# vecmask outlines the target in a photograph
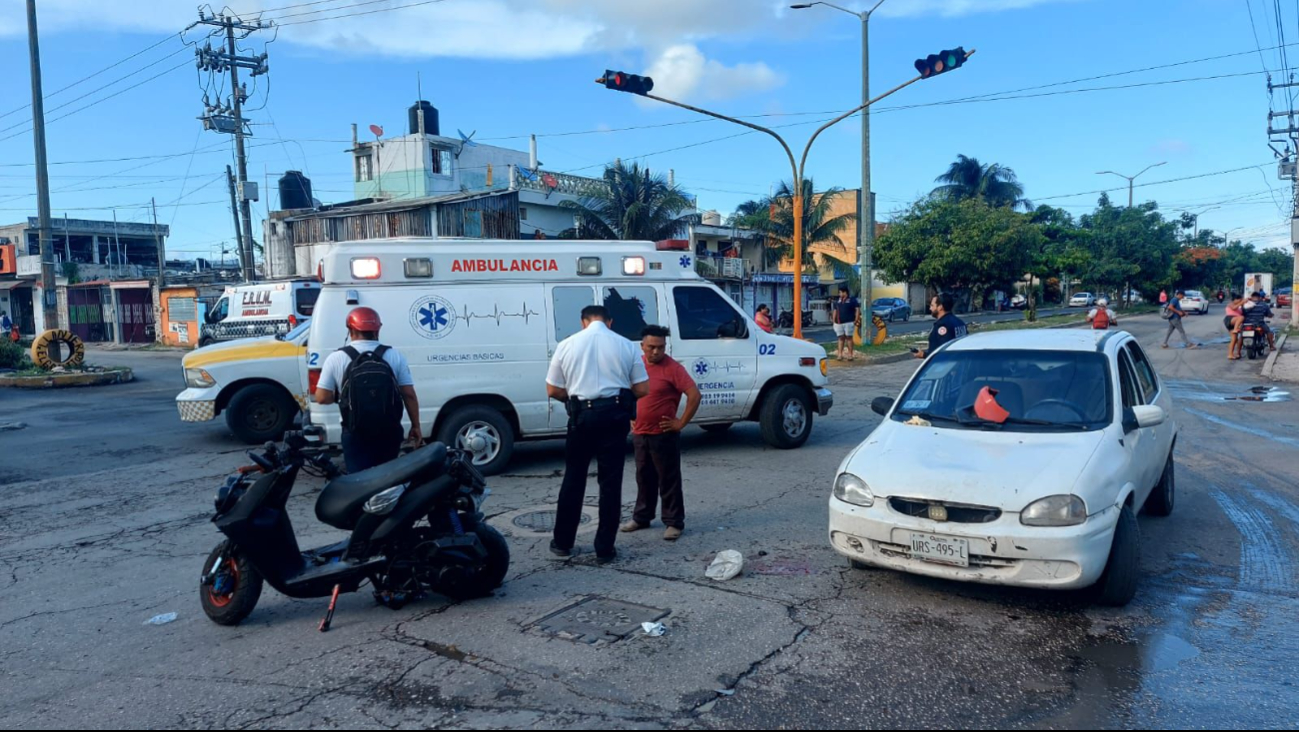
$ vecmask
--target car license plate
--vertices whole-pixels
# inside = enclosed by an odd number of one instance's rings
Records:
[[[959,538],[919,533],[911,533],[911,554],[912,558],[926,561],[963,567],[969,567],[969,559],[968,540]]]

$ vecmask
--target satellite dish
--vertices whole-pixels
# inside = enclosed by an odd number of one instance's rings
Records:
[[[478,143],[472,141],[473,134],[476,134],[476,130],[467,135],[461,130],[457,128],[457,132],[462,140],[462,144],[471,147],[476,147]]]
[[[383,136],[383,128],[378,125],[371,124],[368,129],[377,137]]]

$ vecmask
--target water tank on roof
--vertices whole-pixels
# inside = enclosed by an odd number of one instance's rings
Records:
[[[278,182],[281,209],[308,209],[313,208],[313,200],[311,184],[310,180],[299,171],[289,170],[281,177]]]
[[[714,210],[704,211],[701,218],[703,225],[716,226],[721,226],[722,220],[719,212]]]
[[[409,108],[409,134],[417,134],[419,130],[419,110],[423,108],[424,116],[424,130],[426,134],[435,135],[440,135],[438,110],[428,101],[420,100]]]

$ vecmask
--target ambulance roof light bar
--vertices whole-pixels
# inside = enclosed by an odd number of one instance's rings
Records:
[[[665,239],[656,242],[656,250],[661,251],[688,251],[690,247],[690,240],[682,239]]]

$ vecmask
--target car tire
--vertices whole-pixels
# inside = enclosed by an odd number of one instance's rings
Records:
[[[205,337],[200,339],[198,346],[200,348],[204,348],[212,344],[214,340]]]
[[[1135,596],[1139,577],[1140,531],[1134,512],[1130,506],[1125,505],[1121,510],[1115,529],[1111,549],[1104,572],[1092,590],[1094,600],[1100,604],[1117,607],[1126,606]]]
[[[263,383],[244,386],[233,396],[224,410],[228,427],[238,438],[247,444],[257,445],[270,441],[278,441],[291,426],[300,409],[298,405],[282,387]]]
[[[1145,505],[1145,512],[1153,516],[1162,517],[1170,516],[1173,511],[1175,503],[1175,466],[1173,456],[1170,450],[1164,470],[1158,483],[1152,491]]]
[[[488,442],[483,454],[475,453],[473,464],[484,475],[496,475],[503,471],[511,459],[515,441],[514,431],[508,419],[495,408],[480,405],[460,407],[443,422],[436,439],[452,449],[468,449],[462,442],[470,437],[471,431]]]
[[[793,449],[802,446],[810,436],[814,415],[814,410],[806,390],[794,384],[785,384],[777,387],[768,394],[762,405],[760,412],[760,425],[764,440],[773,447],[780,449]]]
[[[705,432],[712,434],[722,434],[728,432],[733,425],[733,423],[728,422],[724,423],[713,423],[700,425]]]
[[[890,311],[889,315],[888,320],[887,322],[892,323],[894,322],[895,315],[895,311]]]

